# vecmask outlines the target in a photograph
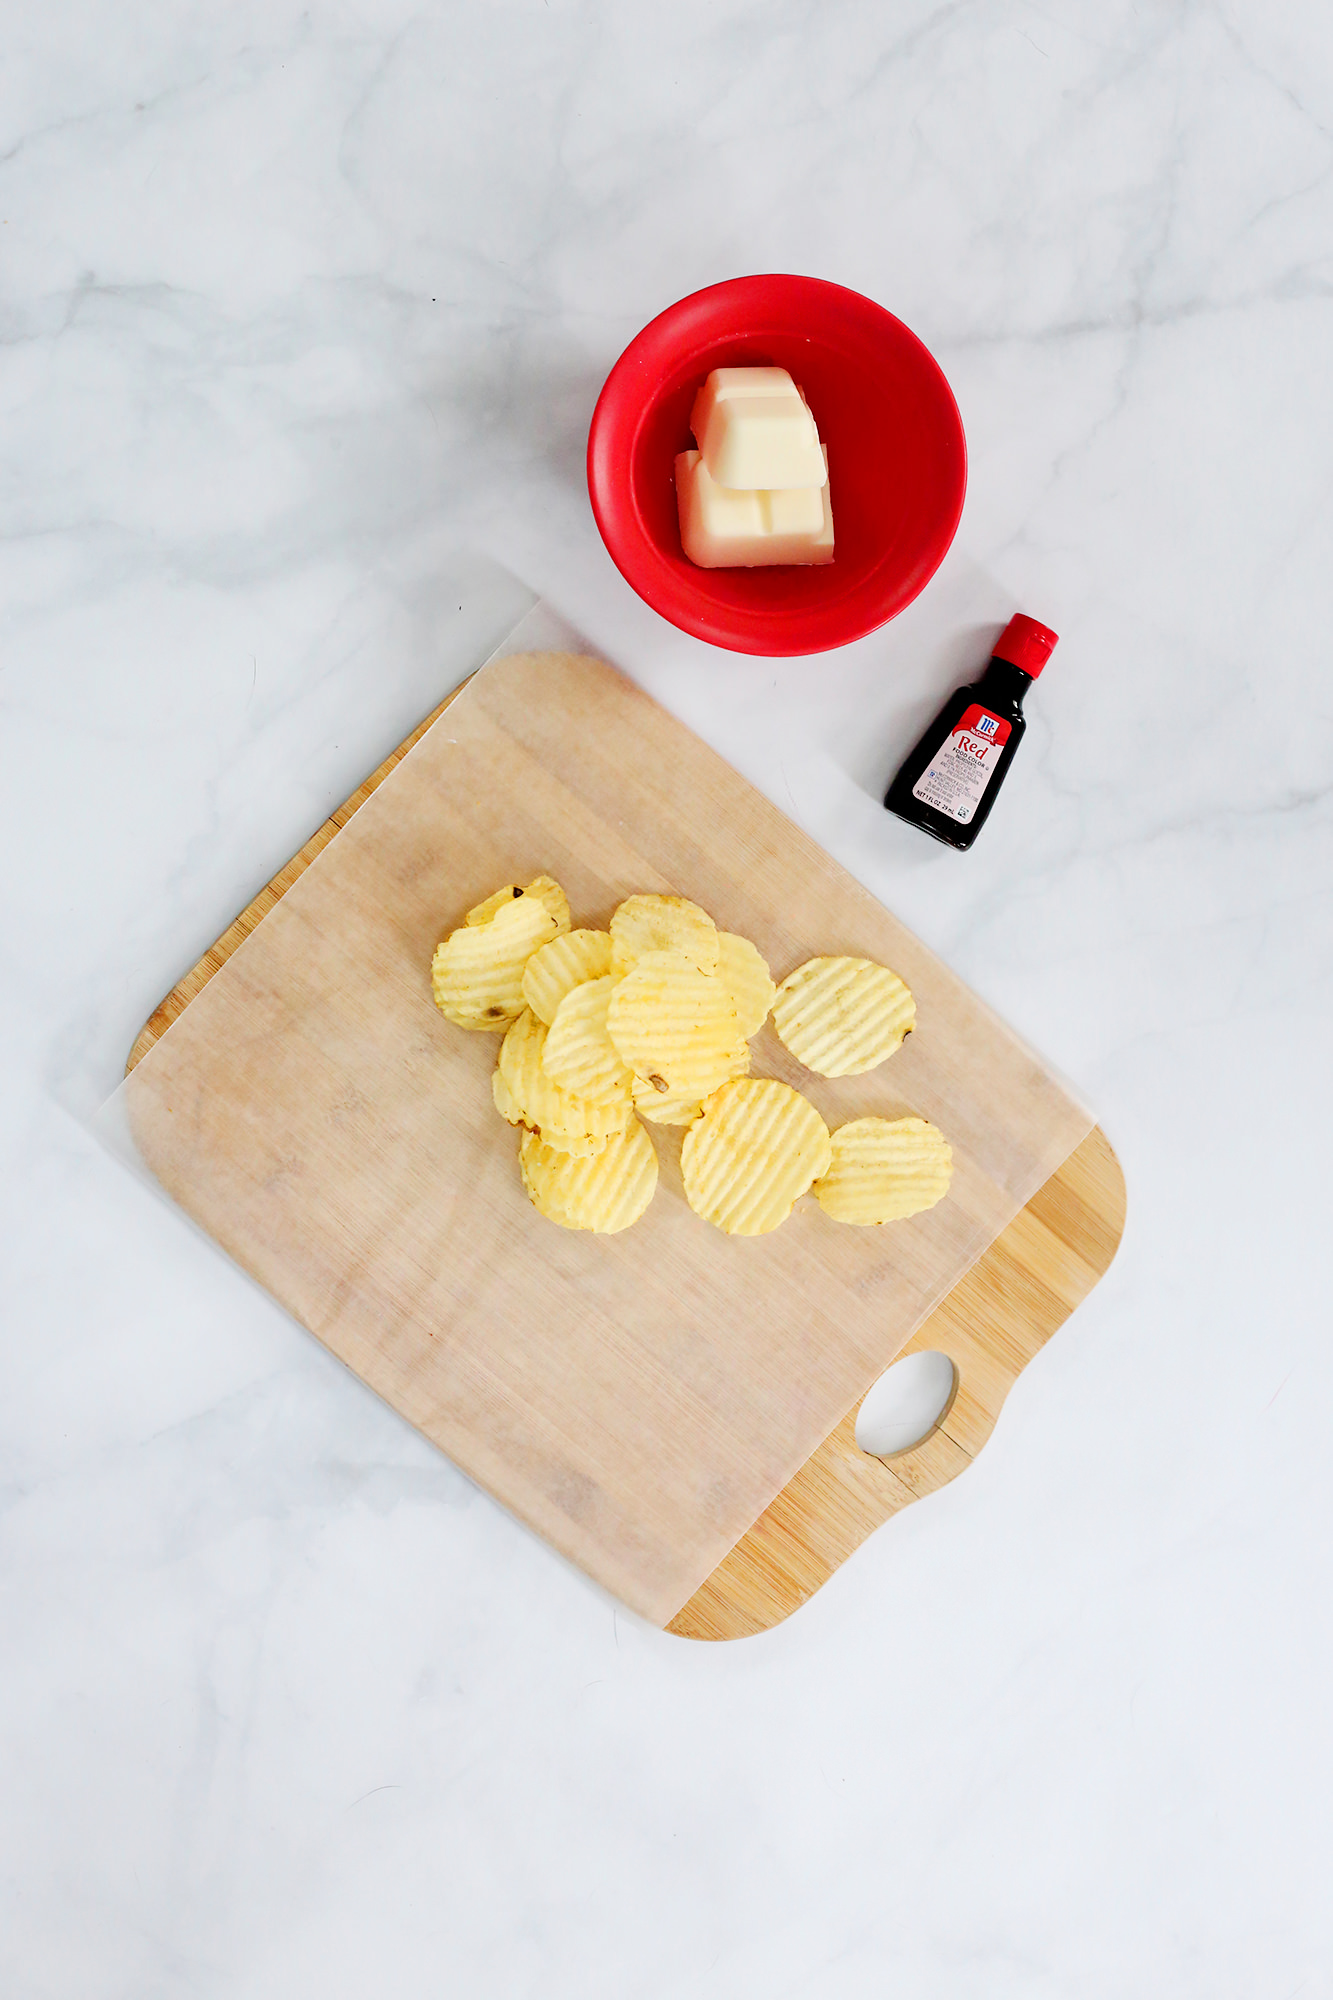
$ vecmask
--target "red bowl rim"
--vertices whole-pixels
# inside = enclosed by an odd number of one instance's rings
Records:
[[[798,274],[770,273],[735,278],[695,291],[663,310],[634,337],[611,369],[600,392],[589,429],[586,464],[589,495],[597,527],[614,564],[636,593],[668,622],[722,649],[773,657],[829,651],[869,634],[902,613],[935,573],[956,536],[968,484],[966,440],[956,400],[939,363],[913,331],[873,299],[830,281]],[[868,613],[854,601],[766,613],[712,603],[701,595],[686,594],[643,525],[631,493],[629,506],[614,498],[625,489],[614,468],[631,460],[649,404],[629,391],[636,378],[655,382],[680,352],[681,337],[692,321],[709,320],[721,299],[737,304],[753,291],[772,300],[767,288],[784,285],[818,303],[836,299],[893,325],[895,340],[913,348],[924,373],[934,378],[944,408],[952,414],[956,451],[954,503],[930,539],[925,556]]]

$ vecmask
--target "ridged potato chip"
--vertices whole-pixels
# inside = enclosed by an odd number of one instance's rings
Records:
[[[510,1124],[516,1126],[522,1123],[522,1113],[507,1085],[501,1070],[497,1067],[492,1076],[492,1093],[496,1108],[503,1119]]]
[[[815,1073],[829,1077],[860,1074],[880,1064],[899,1047],[915,1021],[915,1003],[903,980],[887,968],[867,959],[852,957],[821,957],[807,961],[780,984],[772,1010],[775,1029],[790,1053]]]
[[[609,933],[590,929],[573,929],[544,946],[529,959],[523,978],[523,992],[526,1003],[538,1017],[549,1026],[561,1001],[575,986],[608,975],[611,970],[611,939]]]
[[[828,1171],[814,1183],[813,1193],[827,1214],[838,1222],[869,1226],[903,1218],[933,1207],[948,1191],[952,1173],[952,1150],[941,1132],[926,1120],[912,1116],[891,1120],[871,1116],[847,1123],[832,1133],[832,1157]]]
[[[469,1030],[503,1030],[523,1012],[522,977],[529,956],[556,935],[556,921],[542,900],[525,895],[502,904],[486,922],[458,927],[436,949],[432,963],[432,987],[436,1003],[449,1020]]]
[[[507,884],[466,913],[465,922],[468,926],[476,927],[488,923],[498,910],[509,903],[522,897],[524,893],[523,886],[516,884]]]
[[[467,912],[464,922],[470,926],[484,925],[505,905],[526,895],[535,897],[545,905],[556,922],[558,933],[568,931],[571,921],[570,906],[563,890],[551,877],[543,875],[536,878],[524,887],[513,883],[506,885]]]
[[[556,921],[558,932],[562,934],[568,932],[572,921],[570,905],[562,886],[550,876],[541,875],[527,884],[525,893],[542,901]]]
[[[669,1093],[662,1095],[643,1079],[635,1078],[632,1087],[634,1107],[640,1117],[652,1123],[671,1126],[689,1126],[701,1115],[704,1101],[696,1097],[683,1098]]]
[[[730,1235],[755,1235],[769,1232],[785,1220],[796,1200],[828,1170],[832,1151],[829,1130],[817,1111],[799,1092],[773,1079],[741,1079],[724,1084],[707,1100],[702,1117],[688,1129],[683,1142],[681,1160],[686,1198],[694,1211]]]
[[[545,1145],[534,1134],[525,1133],[520,1145],[520,1170],[530,1198],[543,1216],[567,1228],[615,1234],[637,1221],[651,1201],[658,1180],[657,1158],[650,1138],[635,1118],[625,1130],[612,1136],[595,1156],[578,1159]]]
[[[579,1098],[614,1104],[631,1100],[632,1075],[607,1033],[607,1012],[617,981],[609,975],[575,986],[563,997],[548,1028],[541,1061],[548,1076],[563,1089]]]
[[[507,1033],[500,1052],[499,1068],[508,1092],[522,1119],[553,1148],[583,1157],[600,1151],[612,1133],[623,1130],[633,1116],[632,1103],[627,1094],[623,1104],[611,1105],[584,1101],[561,1089],[548,1075],[541,1061],[548,1029],[526,1008]]]
[[[635,1077],[632,1084],[633,1101],[639,1116],[654,1123],[677,1126],[689,1126],[703,1113],[704,1101],[697,1097],[680,1097],[655,1083],[645,1078]],[[750,1061],[749,1044],[741,1043],[730,1075],[742,1076],[748,1073]]]
[[[766,962],[752,942],[738,934],[718,932],[719,954],[718,973],[731,994],[736,1007],[742,1034],[747,1040],[759,1030],[772,1007],[777,991]]]
[[[719,938],[713,920],[698,905],[680,896],[645,894],[630,897],[621,903],[611,918],[612,958],[611,971],[619,975],[628,972],[646,953],[679,952],[704,973],[716,972],[719,960]]]
[[[682,1098],[704,1097],[731,1075],[743,1041],[734,1002],[720,978],[699,971],[688,959],[674,952],[646,953],[614,987],[607,1012],[607,1032],[625,1064],[634,1073]]]

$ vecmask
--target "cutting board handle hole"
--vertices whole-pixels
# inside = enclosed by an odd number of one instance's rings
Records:
[[[855,1428],[856,1445],[865,1453],[882,1458],[904,1452],[921,1443],[942,1421],[955,1398],[959,1376],[951,1358],[937,1349],[907,1355],[892,1364],[868,1391],[859,1408]]]

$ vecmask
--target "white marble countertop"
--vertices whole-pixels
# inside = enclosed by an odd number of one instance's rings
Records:
[[[966,2000],[1333,1994],[1329,1561],[1330,631],[1333,39],[1322,5],[908,5],[550,0],[13,4],[0,112],[4,428],[0,1003],[0,1991],[16,2000],[446,1994],[466,2000],[915,1993]],[[467,546],[523,577],[736,763],[935,946],[1089,1098],[1126,1166],[1130,1225],[1111,1274],[1025,1375],[976,1467],[879,1533],[795,1619],[754,1642],[698,1647],[639,1625],[504,1516],[102,1150],[88,1128],[145,1013],[241,905],[441,692],[443,674],[519,599]],[[682,638],[630,595],[598,542],[582,481],[585,429],[600,380],[628,338],[664,304],[712,280],[765,268],[818,273],[878,297],[932,346],[958,394],[972,453],[964,526],[945,570],[898,626],[821,662],[736,660]],[[1061,631],[1020,759],[975,853],[960,858],[885,816],[876,796],[916,730],[1015,606]]]

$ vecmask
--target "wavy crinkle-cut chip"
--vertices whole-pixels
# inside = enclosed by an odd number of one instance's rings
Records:
[[[708,1099],[702,1117],[688,1129],[683,1142],[681,1161],[686,1197],[694,1211],[730,1235],[757,1235],[773,1230],[785,1220],[797,1199],[828,1170],[832,1152],[828,1127],[810,1102],[789,1086],[771,1079],[742,1079],[725,1084]]]
[[[474,927],[486,924],[504,906],[527,895],[543,903],[555,920],[557,933],[568,932],[571,922],[570,906],[563,890],[554,879],[544,875],[535,878],[524,887],[514,883],[507,884],[467,912],[464,923]]]
[[[523,978],[523,992],[526,1003],[538,1017],[549,1026],[561,1001],[574,987],[611,974],[611,939],[609,933],[581,927],[571,930],[544,946],[528,961]]]
[[[468,926],[476,927],[488,923],[500,908],[522,897],[524,893],[523,886],[516,884],[507,884],[466,913],[465,922]]]
[[[647,1208],[657,1185],[658,1165],[652,1142],[636,1118],[624,1131],[611,1136],[596,1155],[580,1159],[555,1150],[529,1132],[520,1143],[520,1168],[529,1196],[541,1214],[566,1228],[615,1234],[635,1223]]]
[[[614,987],[607,1011],[607,1033],[630,1071],[646,1079],[660,1078],[671,1093],[682,1098],[703,1098],[731,1075],[743,1041],[734,1002],[718,975],[703,973],[685,957],[673,952],[646,953]]]
[[[701,907],[680,896],[645,894],[630,897],[621,903],[611,918],[612,958],[611,971],[619,975],[628,972],[642,958],[649,953],[678,952],[704,973],[716,972],[719,961],[719,936],[712,919]]]
[[[701,1115],[704,1101],[696,1097],[681,1098],[670,1094],[659,1095],[646,1080],[637,1078],[633,1082],[633,1098],[635,1109],[640,1117],[652,1123],[671,1126],[689,1126]]]
[[[690,1126],[702,1113],[705,1104],[701,1098],[673,1095],[660,1077],[653,1078],[634,1077],[632,1085],[633,1101],[639,1116],[654,1123],[677,1126]],[[748,1043],[741,1043],[730,1074],[737,1077],[748,1074],[750,1059]]]
[[[548,1029],[526,1008],[506,1034],[500,1053],[499,1068],[510,1097],[524,1124],[536,1131],[553,1148],[583,1157],[599,1151],[613,1133],[623,1129],[633,1116],[632,1101],[627,1095],[623,1103],[613,1105],[582,1100],[561,1089],[547,1074],[542,1059]]]
[[[931,1123],[914,1115],[893,1120],[872,1116],[853,1121],[833,1131],[831,1167],[814,1185],[813,1194],[832,1220],[866,1227],[904,1218],[931,1208],[948,1192],[952,1174],[952,1151],[943,1134]]]
[[[870,960],[853,957],[822,957],[809,960],[780,983],[772,1010],[775,1029],[790,1053],[815,1073],[829,1077],[863,1073],[881,1063],[900,1046],[915,1020],[915,1001],[903,981],[889,969]]]
[[[563,997],[547,1030],[542,1059],[547,1075],[559,1086],[578,1098],[614,1104],[631,1099],[632,1073],[624,1063],[607,1032],[607,1009],[618,981],[609,975],[575,986]]]
[[[523,1012],[522,978],[527,961],[534,952],[556,935],[556,921],[542,900],[525,895],[502,904],[485,923],[459,926],[436,949],[432,963],[432,985],[435,1002],[448,1019],[461,1027],[473,1030],[504,1030]]]
[[[492,1076],[492,1092],[496,1109],[509,1124],[517,1126],[523,1122],[521,1111],[507,1085],[501,1070],[497,1067]]]
[[[777,990],[768,966],[755,945],[745,937],[727,932],[719,932],[719,954],[718,973],[731,994],[737,1010],[741,1032],[747,1039],[759,1031],[773,1004]]]
[[[566,895],[560,884],[548,875],[540,875],[526,885],[525,894],[543,902],[556,922],[559,934],[567,933],[571,926],[572,919],[570,906]]]

